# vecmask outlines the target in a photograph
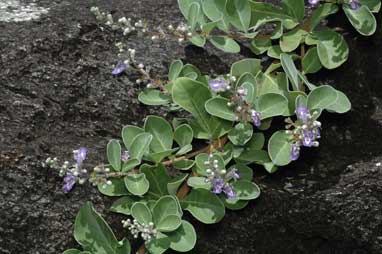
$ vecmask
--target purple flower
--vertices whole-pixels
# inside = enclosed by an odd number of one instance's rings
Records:
[[[315,139],[314,134],[312,130],[306,129],[308,130],[304,130],[303,135],[303,145],[307,147],[311,147],[313,145],[314,139]]]
[[[216,91],[223,91],[227,89],[228,85],[225,79],[221,78],[217,78],[217,79],[212,80],[209,82],[209,86],[211,90]]]
[[[67,192],[71,191],[75,184],[77,180],[77,177],[71,174],[66,174],[68,175],[64,178],[64,182],[63,189],[64,193],[69,193]]]
[[[125,162],[129,160],[130,156],[130,154],[128,150],[126,150],[122,152],[121,155],[121,160]]]
[[[350,0],[349,3],[350,6],[352,10],[358,10],[360,6],[359,4],[359,0]]]
[[[219,177],[220,178],[214,178],[212,184],[213,184],[212,188],[212,192],[216,194],[220,194],[223,190],[224,185],[224,181],[223,179]]]
[[[261,113],[258,112],[254,110],[252,110],[251,115],[252,120],[254,125],[257,127],[259,127],[261,124]]]
[[[298,145],[294,144],[291,145],[290,159],[293,161],[297,160],[299,158],[300,154],[300,147]]]
[[[227,184],[224,186],[224,190],[223,190],[226,195],[228,199],[232,199],[236,198],[236,193],[231,185]]]
[[[311,6],[315,6],[321,1],[319,0],[310,0],[308,1]]]
[[[310,114],[308,108],[304,106],[298,106],[296,109],[296,114],[298,119],[299,119],[304,123],[306,123],[308,121]]]
[[[78,167],[80,167],[85,159],[86,159],[87,151],[88,150],[84,147],[80,147],[78,150],[74,150],[73,152],[74,156],[75,161],[76,160]]]
[[[119,75],[127,69],[127,65],[123,62],[125,61],[118,61],[118,62],[115,68],[112,72],[113,75]]]

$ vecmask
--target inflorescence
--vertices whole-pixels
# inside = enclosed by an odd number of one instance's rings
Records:
[[[316,116],[317,117],[319,113],[315,111],[311,115],[308,108],[304,106],[299,106],[296,110],[297,120],[298,121],[294,122],[289,118],[285,121],[289,124],[286,126],[287,130],[286,133],[290,135],[292,141],[290,157],[293,161],[298,159],[300,155],[301,146],[310,147],[318,147],[320,143],[316,140],[321,137],[320,133],[321,127],[321,122],[316,121]]]
[[[220,194],[220,193],[224,192],[228,199],[232,199],[236,198],[236,193],[233,187],[229,182],[232,180],[239,180],[240,176],[236,168],[234,168],[228,172],[225,168],[219,168],[219,164],[218,160],[213,160],[213,155],[211,154],[205,162],[205,164],[208,168],[206,171],[207,175],[206,182],[208,183],[212,183],[212,192],[216,194]]]
[[[157,230],[155,229],[154,224],[153,222],[149,222],[148,225],[139,222],[135,219],[132,221],[129,219],[125,220],[122,220],[123,227],[128,229],[133,236],[134,238],[138,238],[139,234],[140,234],[142,238],[146,243],[150,242],[153,238],[156,238],[157,234]]]

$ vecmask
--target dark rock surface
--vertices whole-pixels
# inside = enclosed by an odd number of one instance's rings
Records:
[[[115,15],[146,19],[153,25],[177,24],[182,18],[177,9],[175,0],[142,1],[122,0],[37,0],[37,4],[51,10],[39,20],[16,23],[0,23],[0,205],[0,253],[58,253],[76,244],[72,237],[72,227],[76,213],[84,201],[91,200],[122,237],[123,233],[118,217],[106,211],[111,199],[103,197],[94,189],[88,185],[76,187],[72,193],[64,195],[61,190],[61,180],[56,173],[43,168],[40,162],[49,156],[71,158],[71,151],[81,145],[90,148],[89,166],[104,161],[105,145],[110,138],[118,137],[123,125],[141,123],[145,115],[152,113],[163,115],[171,114],[162,109],[143,107],[136,99],[140,87],[133,83],[135,77],[125,76],[115,78],[110,75],[111,67],[115,62],[116,50],[114,44],[121,36],[100,31],[88,9],[93,5],[113,11]],[[205,254],[232,253],[294,253],[350,254],[382,253],[382,166],[378,166],[382,159],[382,89],[379,84],[382,77],[382,37],[379,28],[375,36],[363,38],[351,32],[345,36],[351,48],[349,62],[335,71],[324,71],[313,78],[322,83],[330,83],[348,94],[353,104],[352,112],[344,115],[322,115],[324,130],[320,149],[303,150],[303,159],[269,177],[258,167],[255,180],[262,187],[263,195],[241,212],[228,212],[226,218],[217,225],[204,225],[194,222],[199,235],[196,252]],[[201,68],[203,72],[223,73],[238,56],[224,54],[210,47],[205,50],[190,47],[184,48],[173,41],[167,41],[158,45],[132,36],[128,44],[137,50],[137,58],[147,65],[151,65],[158,74],[164,76],[172,59],[180,58]],[[345,30],[352,31],[344,22]]]

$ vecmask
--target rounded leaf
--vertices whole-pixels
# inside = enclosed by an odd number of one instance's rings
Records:
[[[186,252],[192,250],[194,247],[196,243],[196,233],[194,227],[189,222],[182,220],[181,225],[177,230],[172,232],[168,234],[168,237],[171,243],[170,244],[170,248],[176,251],[182,252]]]
[[[124,182],[125,180],[125,185],[128,191],[135,195],[140,196],[144,195],[148,190],[149,188],[149,182],[146,178],[145,174],[143,173],[139,174],[130,174],[126,176],[125,175]]]
[[[284,166],[290,163],[291,162],[290,155],[291,148],[290,137],[285,131],[277,131],[277,132],[273,134],[269,141],[268,146],[268,152],[271,159],[274,164],[280,166]]]

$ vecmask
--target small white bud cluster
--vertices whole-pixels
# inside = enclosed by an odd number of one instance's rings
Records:
[[[190,30],[191,28],[187,25],[183,23],[180,23],[176,28],[172,25],[171,24],[167,27],[168,31],[172,33],[177,39],[179,43],[182,43],[189,38],[193,36],[193,34]]]
[[[110,173],[110,169],[109,167],[105,167],[102,165],[100,165],[93,168],[93,171],[89,179],[89,182],[92,183],[93,186],[97,186],[99,184],[103,184],[102,187],[104,190],[107,186],[108,185],[112,185],[112,181],[108,179],[108,176],[106,176]]]
[[[139,20],[133,24],[132,20],[131,18],[127,18],[125,17],[119,18],[117,22],[115,22],[113,16],[109,13],[101,12],[98,7],[91,7],[90,11],[94,14],[98,22],[105,25],[109,27],[113,30],[121,30],[125,36],[135,31],[137,31],[140,33],[146,33],[148,30],[147,25],[144,21],[140,20]]]
[[[140,234],[142,238],[146,243],[150,242],[153,238],[156,238],[157,234],[157,230],[155,229],[154,224],[153,222],[148,223],[148,225],[142,224],[140,223],[135,219],[132,221],[129,219],[125,220],[122,220],[123,227],[128,229],[130,231],[134,238],[138,238],[139,234]]]
[[[227,172],[225,168],[224,167],[220,169],[219,166],[219,162],[217,159],[213,159],[213,155],[211,153],[208,158],[204,163],[204,165],[208,168],[206,169],[207,177],[206,182],[212,182],[212,180],[216,177],[220,177],[224,176]]]

